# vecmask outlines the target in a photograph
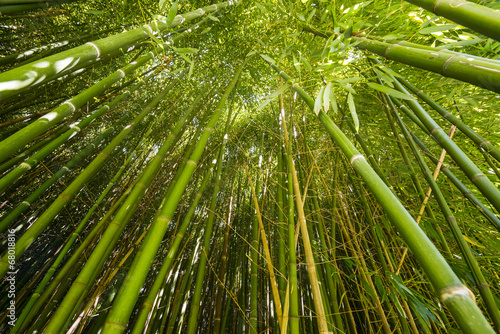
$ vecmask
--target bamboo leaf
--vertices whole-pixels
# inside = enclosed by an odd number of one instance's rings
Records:
[[[393,97],[400,99],[408,100],[412,100],[414,99],[410,96],[394,89],[375,83],[367,83],[368,86],[383,93],[387,94]]]
[[[174,46],[173,51],[179,54],[195,54],[199,52],[199,49],[193,48],[175,48]]]
[[[297,70],[298,71],[300,72],[300,64],[301,66],[300,61],[299,63],[294,55],[292,55],[293,59],[293,62],[294,66]]]
[[[268,98],[273,99],[277,97],[289,88],[291,86],[288,84],[286,84],[284,85],[276,90],[276,91],[269,95]]]
[[[89,14],[96,15],[100,15],[104,14],[104,12],[99,10],[87,10],[86,13]]]
[[[188,78],[191,78],[193,72],[194,66],[194,61],[192,61],[190,65],[188,76]]]
[[[301,55],[300,56],[301,62],[303,63],[307,70],[310,70],[308,71],[312,70],[312,68],[308,61]]]
[[[322,105],[323,98],[323,94],[325,87],[323,86],[320,90],[316,98],[314,107],[314,111],[316,115],[318,115]]]
[[[420,34],[429,34],[437,32],[447,31],[455,28],[459,26],[456,24],[448,24],[450,25],[445,25],[435,26],[424,28],[420,30],[419,31]]]
[[[331,86],[329,91],[330,97],[330,103],[332,107],[335,114],[337,114],[338,110],[338,106],[336,100],[335,93],[332,86]]]
[[[263,102],[256,108],[256,111],[258,111],[262,109],[274,99],[277,97],[289,88],[290,86],[289,84],[285,84],[274,92],[265,98]]]
[[[178,1],[175,1],[170,8],[168,13],[166,22],[167,26],[170,26],[173,22],[175,18],[176,14],[177,16]]]
[[[481,248],[485,248],[485,246],[483,246],[474,241],[467,237],[468,236],[463,235],[464,239],[469,243],[473,245]]]
[[[208,18],[214,21],[219,22],[221,21],[216,17],[212,15],[207,15]]]
[[[329,82],[324,90],[323,97],[323,107],[325,112],[328,112],[330,105],[330,96],[331,86],[331,82]]]
[[[356,132],[359,132],[359,120],[356,111],[355,102],[354,104],[353,96],[351,92],[349,92],[348,97],[348,104],[351,115],[352,116]]]
[[[276,63],[275,60],[265,55],[260,55],[264,60],[272,64],[275,64]]]

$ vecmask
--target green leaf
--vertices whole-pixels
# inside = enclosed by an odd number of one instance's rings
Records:
[[[185,54],[180,53],[179,55],[187,62],[190,64],[192,64],[192,60],[188,58]]]
[[[352,116],[356,132],[359,132],[359,120],[356,111],[356,109],[352,94],[352,93],[349,92],[348,97],[348,104],[351,115]]]
[[[219,22],[221,21],[216,17],[212,15],[208,14],[210,15],[207,15],[208,18],[214,21]]]
[[[99,10],[87,10],[86,13],[89,14],[96,15],[100,15],[104,14],[104,12]]]
[[[437,32],[447,31],[455,28],[459,26],[456,24],[448,24],[450,25],[445,25],[435,26],[424,28],[420,30],[419,31],[420,34],[429,34]]]
[[[319,115],[319,111],[320,112],[323,100],[323,94],[325,89],[324,85],[320,90],[316,98],[314,108],[314,113],[317,115]]]
[[[367,83],[368,86],[383,93],[387,94],[393,97],[400,99],[408,100],[412,100],[414,99],[410,96],[406,94],[391,88],[375,83]]]
[[[298,71],[300,72],[300,64],[301,66],[300,61],[299,63],[294,55],[292,55],[293,57],[293,62],[294,66],[297,70]]]
[[[289,84],[285,84],[274,92],[265,98],[263,102],[256,108],[256,111],[258,111],[262,109],[274,99],[277,97],[289,88],[290,86]]]
[[[323,97],[323,107],[325,112],[328,112],[330,105],[330,96],[331,86],[331,82],[329,82],[324,90]]]
[[[395,77],[403,78],[403,76],[398,73],[394,71],[389,68],[384,67],[380,67],[380,69],[388,74],[389,74]]]
[[[179,54],[194,54],[199,52],[199,49],[193,48],[177,48],[173,47],[174,52],[178,53]]]
[[[352,35],[352,26],[348,26],[350,27],[344,32],[344,39],[349,39]]]
[[[194,61],[192,61],[190,65],[188,76],[188,78],[191,78],[194,68]]]
[[[330,103],[332,107],[335,114],[339,113],[338,112],[338,107],[335,96],[335,91],[334,93],[333,87],[330,87],[329,93],[330,95]]]
[[[211,29],[211,27],[207,27],[209,28],[205,28],[201,33],[202,34],[204,34],[210,31]]]
[[[301,55],[300,56],[301,62],[303,63],[307,70],[310,70],[308,71],[312,70],[312,68],[308,61]]]
[[[273,61],[275,60],[265,55],[260,55],[264,60],[272,64],[274,64],[277,62]]]
[[[170,8],[167,16],[166,25],[169,26],[172,24],[174,20],[176,15],[177,15],[178,1],[175,1]]]
[[[268,98],[273,99],[280,95],[281,94],[285,91],[291,86],[288,83],[279,88],[274,92],[268,96]]]

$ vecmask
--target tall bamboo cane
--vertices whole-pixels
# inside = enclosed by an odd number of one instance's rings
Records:
[[[293,183],[294,194],[298,215],[298,222],[302,236],[304,247],[304,251],[306,256],[307,270],[311,287],[317,320],[319,333],[328,333],[329,329],[327,324],[325,311],[320,290],[316,272],[316,265],[314,259],[306,223],[301,193],[297,176],[292,159],[292,163],[290,164]],[[285,146],[290,147],[290,143],[288,137],[287,129],[284,117],[284,111],[282,111],[282,121],[284,132]],[[284,79],[288,81],[285,77]]]
[[[4,192],[7,187],[13,183],[26,172],[35,166],[47,156],[64,143],[84,129],[95,120],[107,112],[117,104],[126,98],[135,90],[141,86],[145,82],[140,82],[129,90],[121,94],[111,101],[111,102],[100,108],[89,116],[75,125],[71,126],[69,130],[64,133],[45,146],[31,157],[25,160],[17,167],[0,179],[0,195]]]
[[[453,21],[496,40],[500,42],[500,11],[496,10],[471,2],[463,0],[406,0],[406,1],[432,12],[437,15],[442,16]]]
[[[356,38],[358,48],[365,49],[385,58],[440,74],[444,76],[453,78],[496,92],[500,92],[500,63],[476,57],[470,57],[466,54],[450,54],[445,51],[436,51],[428,50],[395,44],[386,43],[364,38]]]

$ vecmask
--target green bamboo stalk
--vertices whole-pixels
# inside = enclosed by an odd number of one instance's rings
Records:
[[[406,167],[410,171],[410,175],[418,195],[421,203],[425,203],[426,199],[423,188],[422,187],[420,181],[417,177],[415,171],[406,151],[400,139],[389,108],[384,108],[387,117],[391,128],[398,146],[400,152]],[[444,251],[446,257],[451,258],[451,252],[449,246],[439,225],[435,225],[435,229],[439,237],[439,240]],[[425,211],[429,217],[431,221],[436,221],[435,216],[430,206],[425,205]],[[411,111],[406,108],[406,114],[411,113]],[[382,84],[382,81],[379,77],[378,80],[379,84]],[[387,101],[385,104],[393,103],[391,101]],[[386,100],[389,98],[384,95],[384,99]],[[417,220],[417,225],[419,222],[420,216]]]
[[[114,126],[106,130],[89,145],[81,151],[71,160],[55,173],[36,190],[14,208],[0,223],[0,231],[3,231],[9,227],[22,213],[29,209],[34,202],[49,188],[60,179],[81,161],[92,153],[104,139],[111,135],[116,131],[116,127],[127,119],[127,116],[125,116],[117,122]]]
[[[151,34],[161,33],[161,32],[215,11],[239,2],[235,1],[229,1],[203,7],[193,11],[183,14],[177,15],[169,27],[165,21],[159,21],[155,20],[141,27],[91,42],[57,54],[47,57],[35,62],[5,72],[0,74],[0,101],[20,93],[36,85],[42,84],[83,67],[97,60],[122,53],[122,51],[127,52],[134,47],[137,43],[150,37]]]
[[[82,265],[83,259],[87,257],[80,256],[88,249],[95,237],[101,230],[114,213],[120,206],[123,201],[127,198],[133,188],[135,182],[133,182],[111,207],[106,213],[104,217],[95,225],[85,238],[77,249],[49,285],[43,292],[42,294],[35,292],[33,295],[35,302],[31,311],[27,314],[26,319],[21,325],[18,332],[23,332],[30,323],[33,318],[38,315],[39,310],[43,307],[46,307],[45,303],[50,297],[53,292],[63,280],[69,283],[68,274],[72,268],[79,268],[78,262]]]
[[[405,0],[408,2],[418,6],[439,16],[442,16],[452,21],[467,27],[486,36],[500,41],[500,11],[493,9],[471,2],[463,0]]]
[[[447,151],[450,156],[479,190],[490,202],[494,206],[499,213],[500,211],[500,192],[486,176],[475,165],[472,161],[448,136],[439,126],[415,100],[408,100],[407,103],[429,132],[434,140],[443,148]],[[401,91],[408,94],[405,88],[400,84],[398,80],[393,77],[395,87]],[[402,105],[402,103],[396,99],[394,99],[397,105]]]
[[[147,234],[123,284],[118,295],[115,300],[114,305],[120,305],[120,307],[112,308],[107,318],[103,333],[119,333],[123,332],[141,288],[154,258],[179,202],[194,171],[203,152],[209,137],[220,115],[229,95],[233,89],[243,69],[244,62],[241,66],[230,84],[226,90],[206,127],[185,168],[180,172],[181,176],[175,186],[171,194],[166,200],[157,219],[154,220]],[[132,307],[127,306],[132,303]]]
[[[250,320],[249,325],[250,327],[249,332],[253,334],[259,333],[258,326],[258,293],[259,281],[258,277],[259,267],[259,228],[256,214],[255,211],[252,215],[251,230],[251,238],[250,261],[251,261],[250,268],[250,304],[249,302],[250,309],[249,316]],[[256,182],[257,191],[261,192],[260,191],[260,181],[259,178]],[[249,199],[250,207],[254,198]],[[261,142],[262,145],[262,139]]]
[[[280,274],[278,278],[278,282],[280,293],[280,300],[284,302],[285,296],[287,269],[286,271],[285,253],[286,243],[285,238],[285,234],[286,219],[284,214],[285,210],[284,201],[284,183],[283,176],[284,172],[283,159],[283,147],[279,142],[280,148],[278,154],[277,179],[277,201],[276,208],[278,212],[278,224],[276,228],[278,239],[277,241],[278,245],[278,251],[277,253],[279,269]]]
[[[221,261],[218,276],[218,281],[219,281],[216,299],[216,303],[214,317],[213,334],[220,334],[222,312],[223,294],[225,292],[226,284],[226,273],[227,261],[229,242],[229,233],[231,220],[231,216],[233,203],[233,195],[234,193],[233,184],[231,184],[231,190],[229,203],[227,211],[226,225],[224,233],[223,250],[222,248]]]
[[[477,145],[485,152],[489,154],[493,157],[500,163],[500,150],[492,144],[492,143],[473,131],[473,130],[451,113],[436,102],[423,92],[403,78],[398,78],[398,80],[417,96],[427,103],[430,106],[439,113],[452,124],[456,126],[459,129],[472,140]]]
[[[313,297],[315,316],[317,319],[318,329],[319,333],[328,333],[329,331],[328,325],[326,319],[326,314],[317,277],[316,266],[313,255],[310,238],[308,233],[304,211],[304,207],[303,203],[297,174],[292,160],[290,164],[293,184],[293,192],[295,199],[298,215],[298,222],[302,235],[302,239],[304,247],[304,252],[306,257],[307,271]],[[282,121],[284,132],[285,145],[289,148],[291,144],[289,140],[286,125],[284,118],[284,112],[282,112]],[[288,81],[286,77],[284,79]]]
[[[0,162],[6,160],[9,156],[44,132],[70,115],[89,101],[102,93],[113,84],[117,82],[154,58],[153,52],[141,57],[136,61],[114,72],[74,97],[68,100],[52,111],[48,114],[43,116],[38,119],[9,137],[0,142]],[[33,161],[26,162],[19,167],[18,172],[13,174],[11,179],[30,169],[35,163],[47,155],[69,138],[72,132],[67,131],[60,139],[41,151],[33,157]],[[79,130],[76,125],[72,131],[74,132]]]
[[[350,141],[340,130],[326,113],[320,110],[317,115],[322,124],[340,147],[344,154],[358,174],[366,183],[372,193],[388,215],[409,247],[413,252],[443,302],[449,309],[462,330],[466,333],[477,333],[478,330],[484,333],[495,333],[477,306],[469,290],[462,283],[433,244],[402,205],[396,197],[377,175]],[[291,78],[272,63],[268,62],[271,67],[289,83],[310,109],[314,112],[314,100],[303,90],[292,82]]]
[[[476,57],[470,57],[466,54],[450,54],[446,51],[435,51],[376,41],[365,38],[356,38],[356,46],[361,49],[367,50],[385,58],[391,60],[440,74],[444,76],[460,80],[494,92],[500,93],[500,63]]]
[[[289,287],[288,292],[289,298],[289,325],[291,334],[296,334],[300,333],[299,310],[299,301],[297,275],[297,261],[296,252],[297,244],[295,238],[294,200],[293,193],[293,185],[292,168],[293,158],[291,149],[292,149],[291,145],[286,146],[287,176],[287,192],[288,206],[288,236],[289,258],[288,270],[289,276]],[[280,111],[282,128],[283,133],[286,133],[283,125],[285,122],[284,107],[280,96]],[[282,329],[282,333],[287,331]],[[284,324],[287,323],[285,318]]]
[[[318,198],[315,194],[314,189],[310,189],[314,192],[312,196],[315,214],[319,223],[318,229],[318,233],[320,238],[320,244],[322,249],[320,254],[323,254],[323,260],[321,261],[325,270],[326,275],[326,279],[329,291],[330,297],[330,305],[332,306],[333,316],[334,316],[336,329],[340,331],[340,333],[344,332],[344,328],[340,314],[340,311],[337,298],[337,287],[335,282],[332,277],[337,274],[336,269],[330,262],[330,260],[327,255],[328,253],[328,247],[326,241],[325,234],[323,230],[326,228],[323,217],[321,214],[320,209]],[[332,259],[333,261],[336,259]]]
[[[103,150],[80,174],[63,192],[26,232],[20,238],[16,243],[15,251],[15,257],[17,261],[21,256],[37,237],[51,222],[57,215],[73,198],[84,185],[93,178],[93,177],[104,165],[114,150],[123,140],[157,105],[177,82],[177,80],[175,80],[153,99],[149,103],[140,114],[135,117]],[[0,261],[0,277],[3,277],[8,270],[9,266],[7,253]]]
[[[31,10],[49,8],[59,4],[72,2],[76,0],[58,0],[56,1],[43,2],[35,3],[24,3],[13,5],[6,5],[0,6],[0,17],[2,16],[9,15],[20,12],[31,11]]]
[[[481,271],[477,262],[464,238],[455,218],[452,213],[439,187],[434,179],[423,158],[420,154],[416,145],[411,139],[410,135],[399,115],[392,104],[393,109],[393,113],[411,148],[416,158],[424,176],[431,188],[441,210],[456,240],[470,270],[474,276],[477,287],[485,303],[488,312],[493,322],[496,329],[500,331],[500,313],[497,307],[492,293]]]
[[[215,174],[213,177],[213,191],[204,233],[203,246],[201,250],[201,257],[199,261],[195,281],[195,285],[190,307],[186,333],[191,334],[195,334],[197,329],[199,311],[201,304],[201,297],[208,259],[209,247],[216,216],[216,209],[220,184],[226,139],[224,138],[217,157],[217,164]],[[227,89],[225,94],[229,94],[235,85],[240,76],[243,65],[241,66],[230,85]],[[232,105],[229,109],[229,113],[224,130],[224,134],[228,134],[231,119]]]

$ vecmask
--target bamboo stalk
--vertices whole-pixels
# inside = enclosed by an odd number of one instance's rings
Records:
[[[494,92],[500,93],[500,63],[475,57],[470,57],[466,54],[450,54],[445,51],[436,51],[428,50],[395,44],[391,44],[363,38],[356,38],[358,48],[367,50],[372,52],[387,59],[397,61],[412,66],[440,74],[444,76],[460,80]]]
[[[258,225],[261,238],[266,258],[273,296],[274,304],[276,308],[276,312],[278,317],[279,328],[282,328],[283,324],[281,303],[278,289],[278,285],[275,276],[274,272],[274,268],[271,255],[269,248],[261,215],[258,201],[255,189],[249,173],[248,168],[245,163],[245,168],[253,196],[253,200],[255,208],[258,221]]]
[[[113,84],[117,82],[154,58],[154,54],[151,53],[138,59],[136,63],[132,63],[114,72],[74,97],[68,100],[46,115],[41,117],[24,128],[0,142],[0,162],[4,161],[13,153],[36,138],[38,136],[73,113],[93,98],[101,94]],[[34,163],[38,161],[47,155],[69,138],[72,134],[77,132],[79,129],[76,125],[73,129],[68,131],[57,140],[53,141],[52,146],[48,146],[33,157],[33,161],[26,162],[26,164],[19,167],[21,173],[16,173],[11,177],[21,176],[22,172],[30,169]]]
[[[148,317],[153,307],[155,299],[167,275],[172,267],[173,262],[177,255],[181,243],[187,230],[203,193],[210,179],[210,175],[213,170],[213,164],[206,172],[202,182],[183,220],[183,221],[176,234],[173,242],[166,256],[162,266],[146,298],[143,303],[138,317],[133,328],[132,333],[137,334],[142,333]]]
[[[470,270],[474,276],[476,284],[486,305],[487,310],[497,330],[500,330],[500,313],[495,303],[494,298],[488,285],[480,269],[478,264],[462,234],[460,229],[439,187],[435,181],[418,150],[416,145],[411,139],[411,137],[397,112],[394,112],[394,114],[414,153],[425,177],[433,191],[435,197],[446,220],[463,255]]]
[[[302,235],[302,239],[304,246],[304,251],[306,256],[307,270],[313,296],[319,333],[329,333],[328,325],[326,320],[326,316],[317,277],[316,268],[309,236],[306,223],[301,193],[298,180],[293,161],[292,159],[290,164],[293,183],[294,194],[298,215],[298,221]],[[283,108],[281,114],[284,132],[285,146],[290,147],[285,119],[284,118],[284,110]]]
[[[405,0],[437,15],[442,16],[452,21],[460,24],[489,37],[500,41],[500,11],[468,1],[462,0]]]

